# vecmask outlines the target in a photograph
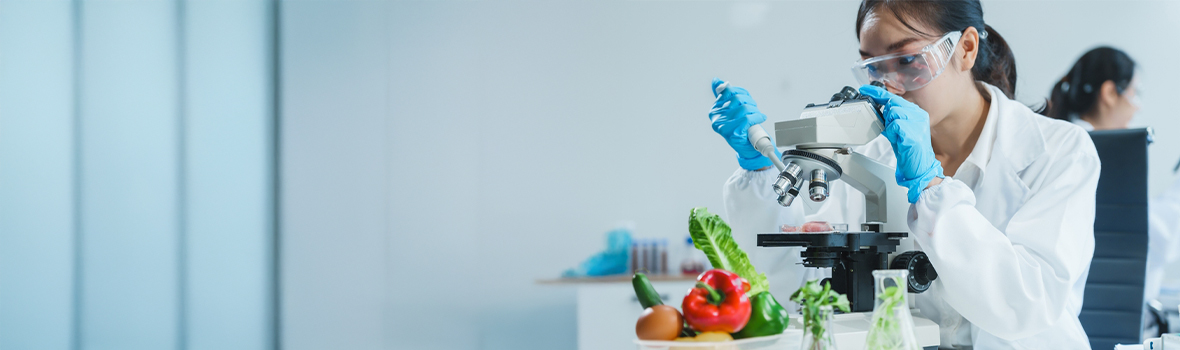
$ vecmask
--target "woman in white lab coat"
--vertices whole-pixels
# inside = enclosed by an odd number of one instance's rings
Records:
[[[1125,129],[1139,108],[1138,81],[1135,75],[1136,63],[1124,51],[1109,47],[1099,47],[1091,50],[1080,57],[1067,74],[1056,83],[1051,92],[1047,116],[1066,121],[1070,121],[1089,131],[1096,130]],[[1165,273],[1165,267],[1180,259],[1180,206],[1180,179],[1176,180],[1163,194],[1149,201],[1149,238],[1145,294],[1145,300],[1155,300],[1159,295]],[[1148,318],[1145,324],[1145,331],[1150,338],[1158,336],[1158,325],[1153,318]]]
[[[862,59],[854,69],[861,78],[884,82],[890,92],[866,85],[859,90],[884,106],[885,131],[882,136],[855,150],[896,168],[898,184],[910,189],[909,228],[920,248],[926,252],[940,275],[928,291],[913,298],[923,315],[939,324],[941,347],[972,346],[976,349],[1090,349],[1087,337],[1077,318],[1093,252],[1093,219],[1100,162],[1088,134],[1076,125],[1042,116],[1013,99],[1016,80],[1013,54],[999,34],[984,23],[979,1],[865,1],[861,5],[856,21]],[[738,151],[740,168],[726,183],[723,192],[728,218],[740,237],[776,230],[779,224],[799,222],[801,198],[790,208],[779,207],[771,187],[777,175],[767,159],[759,160],[742,141],[745,128],[765,120],[747,91],[732,87],[719,93],[710,117],[714,128]],[[864,220],[863,196],[838,180],[819,211],[805,219],[848,223],[853,227]],[[767,249],[754,249],[758,268],[767,269]]]

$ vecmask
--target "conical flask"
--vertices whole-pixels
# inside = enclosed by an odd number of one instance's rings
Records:
[[[833,327],[832,322],[833,309],[832,306],[821,306],[817,308],[817,315],[815,323],[812,323],[811,318],[804,314],[804,330],[802,342],[800,350],[835,350],[836,348],[832,331]]]
[[[908,270],[874,270],[873,273],[875,286],[875,305],[870,326],[866,340],[865,350],[922,350],[916,339],[913,319],[908,305],[907,286]]]

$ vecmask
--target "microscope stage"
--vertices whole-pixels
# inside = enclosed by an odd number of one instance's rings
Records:
[[[900,240],[909,234],[902,232],[831,232],[799,233],[766,233],[757,235],[757,246],[764,247],[784,247],[795,246],[811,248],[833,248],[854,251],[874,246],[895,247],[900,244]]]

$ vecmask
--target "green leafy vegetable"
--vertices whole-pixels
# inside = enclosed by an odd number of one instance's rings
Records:
[[[825,328],[820,312],[821,307],[828,306],[838,309],[844,312],[850,312],[849,307],[850,303],[845,295],[832,291],[829,283],[824,283],[822,288],[816,280],[812,280],[807,282],[794,293],[791,295],[790,300],[797,303],[802,306],[802,317],[805,331],[810,332],[815,339],[824,338]]]
[[[692,208],[689,223],[689,231],[695,247],[704,252],[713,267],[734,272],[749,282],[752,289],[746,293],[752,296],[769,290],[769,285],[766,275],[757,272],[746,254],[738,246],[732,236],[730,227],[717,215],[710,213],[703,207]]]

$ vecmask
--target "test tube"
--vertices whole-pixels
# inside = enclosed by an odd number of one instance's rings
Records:
[[[631,242],[630,263],[630,267],[632,275],[639,272],[639,253],[638,246],[639,244],[637,240]]]
[[[651,239],[650,244],[649,251],[651,254],[649,255],[650,269],[652,274],[658,274],[659,269],[658,266],[658,241],[655,239]]]
[[[660,245],[661,249],[660,250],[660,274],[667,274],[668,272],[667,259],[668,261],[668,252],[667,239],[662,239]]]

